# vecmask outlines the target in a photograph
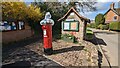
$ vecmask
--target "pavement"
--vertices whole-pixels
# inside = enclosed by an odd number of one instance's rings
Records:
[[[118,46],[120,43],[119,41],[118,43],[118,37],[120,34],[119,32],[117,32],[105,30],[91,29],[94,33],[96,38],[97,38],[98,45],[100,48],[100,50],[101,48],[104,56],[103,59],[102,66],[110,66],[112,68],[114,66],[118,66],[118,51],[119,47]]]

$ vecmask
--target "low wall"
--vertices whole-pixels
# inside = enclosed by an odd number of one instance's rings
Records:
[[[31,29],[27,29],[23,30],[20,30],[14,31],[2,32],[2,43],[7,43],[21,40],[28,37],[32,36],[33,34],[31,31]]]

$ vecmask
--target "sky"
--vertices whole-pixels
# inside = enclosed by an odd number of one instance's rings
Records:
[[[96,15],[100,13],[103,14],[104,14],[109,10],[110,6],[110,4],[113,2],[99,2],[95,4],[95,5],[97,9],[97,11],[89,12],[83,12],[85,13],[81,12],[80,13],[81,15],[88,18],[92,20],[94,20]],[[115,8],[118,8],[118,2],[115,2]]]
[[[96,15],[100,13],[105,14],[106,11],[107,13],[108,9],[109,11],[110,5],[113,1],[115,4],[115,8],[118,8],[118,1],[120,1],[120,0],[98,0],[96,4],[92,6],[95,6],[97,9],[97,11],[90,12],[86,12],[82,13],[84,12],[79,12],[81,15],[91,20],[94,20]],[[30,2],[34,2],[34,0],[23,0],[27,3],[25,4],[29,4]],[[63,0],[59,0],[61,1]],[[64,0],[64,1],[65,1],[66,0]],[[120,6],[119,7],[120,9]]]

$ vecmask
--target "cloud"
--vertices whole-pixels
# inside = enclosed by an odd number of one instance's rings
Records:
[[[89,12],[83,12],[85,13],[81,12],[80,13],[81,15],[92,20],[94,20],[96,15],[100,13],[103,14],[109,9],[109,4],[110,6],[111,2],[99,2],[94,5],[97,9],[97,11]]]
[[[79,14],[89,19],[93,20],[98,13],[96,12],[88,12],[82,13],[84,12],[80,12]]]
[[[96,10],[104,10],[108,9],[108,4],[107,6],[108,2],[98,2],[94,5],[92,5],[98,9]]]
[[[97,0],[97,2],[118,2],[120,0]]]
[[[24,0],[24,2],[34,2],[34,0]]]

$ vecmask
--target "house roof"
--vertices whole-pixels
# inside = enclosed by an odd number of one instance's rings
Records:
[[[118,8],[114,10],[118,13],[119,16],[120,14],[120,8]]]
[[[120,16],[120,8],[116,8],[114,9],[110,9],[103,15],[105,15],[111,10],[115,13]]]
[[[89,22],[91,20],[89,19],[88,19],[79,14],[72,6],[65,15],[59,19],[57,20],[60,21],[64,19],[72,12],[74,12],[78,17],[83,19]]]

